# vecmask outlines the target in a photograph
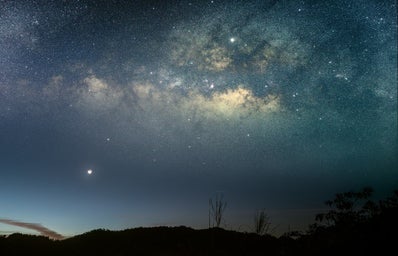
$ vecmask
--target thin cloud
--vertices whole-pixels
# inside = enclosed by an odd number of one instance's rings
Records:
[[[40,233],[41,235],[46,236],[52,239],[57,239],[57,240],[65,238],[62,235],[45,227],[40,224],[36,223],[31,223],[21,222],[13,220],[7,219],[0,219],[0,223],[21,227],[29,229],[34,230]]]

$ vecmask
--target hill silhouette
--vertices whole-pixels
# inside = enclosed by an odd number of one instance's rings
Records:
[[[366,188],[361,191],[336,194],[335,199],[325,202],[331,209],[326,213],[317,215],[315,224],[311,225],[307,232],[290,232],[278,238],[268,235],[259,235],[252,233],[244,233],[216,228],[197,230],[187,227],[161,227],[128,229],[121,231],[112,231],[101,229],[95,230],[63,240],[52,240],[43,236],[16,234],[0,237],[0,255],[139,255],[290,255],[383,255],[394,249],[398,241],[398,191],[394,192],[393,196],[376,203],[368,199],[372,193],[371,188]]]
[[[112,231],[100,229],[91,231],[87,233],[63,240],[55,241],[42,236],[15,234],[0,239],[0,246],[1,250],[4,255],[24,255],[28,254],[41,255],[245,255],[249,249],[250,253],[262,254],[265,250],[273,255],[277,255],[278,246],[278,239],[271,236],[260,236],[255,234],[230,231],[219,228],[196,230],[186,227],[154,227],[152,228],[141,228],[129,229],[121,231]]]

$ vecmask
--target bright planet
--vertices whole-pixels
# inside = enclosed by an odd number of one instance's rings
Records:
[[[87,170],[87,174],[90,175],[93,173],[92,169],[88,169],[90,170]]]

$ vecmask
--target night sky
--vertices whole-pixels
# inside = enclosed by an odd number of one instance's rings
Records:
[[[397,132],[397,29],[396,1],[356,0],[348,1],[260,1],[197,1],[78,1],[13,1],[1,0],[0,5],[0,235],[18,232],[48,235],[52,237],[71,236],[99,228],[115,230],[145,226],[187,226],[198,228],[208,228],[208,199],[223,194],[226,204],[224,228],[250,232],[256,210],[265,209],[278,234],[295,229],[304,229],[324,207],[324,202],[336,193],[371,186],[376,190],[375,198],[383,197],[398,187]]]

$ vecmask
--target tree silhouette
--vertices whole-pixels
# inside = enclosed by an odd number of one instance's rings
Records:
[[[270,217],[266,214],[265,210],[260,210],[256,212],[254,218],[254,232],[259,235],[263,235],[268,233],[271,226]]]
[[[326,201],[325,204],[331,208],[329,212],[316,215],[316,221],[321,223],[326,221],[327,226],[336,225],[346,225],[351,226],[351,225],[362,221],[366,221],[376,213],[378,208],[376,204],[369,199],[373,192],[373,189],[369,187],[364,187],[361,191],[357,192],[349,191],[351,192],[340,193],[336,194],[334,199]]]
[[[223,195],[221,194],[217,194],[214,203],[211,197],[209,200],[209,228],[210,226],[210,219],[214,220],[213,221],[211,226],[214,227],[220,227],[222,219],[223,219],[223,215],[227,205],[227,202],[223,199]]]

